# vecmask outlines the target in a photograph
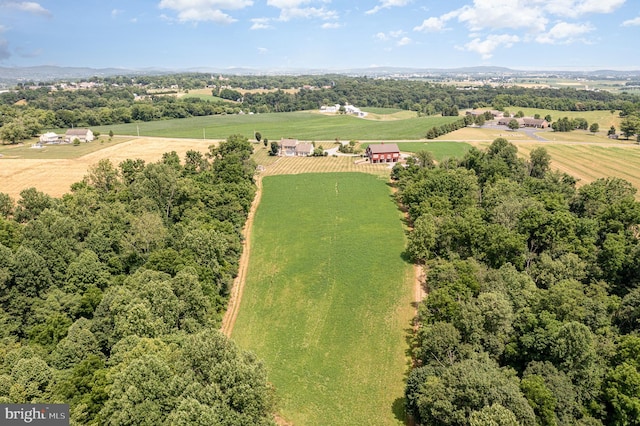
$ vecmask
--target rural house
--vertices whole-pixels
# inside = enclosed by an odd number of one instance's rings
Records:
[[[304,142],[300,142],[296,139],[282,139],[278,144],[279,148],[278,155],[281,156],[310,156],[314,153],[314,148],[313,144]]]
[[[60,143],[61,139],[59,135],[57,134],[52,132],[48,132],[40,136],[39,140],[41,144],[42,143],[53,144]]]
[[[93,132],[90,129],[76,128],[74,129],[69,129],[65,134],[64,138],[64,142],[71,143],[77,138],[80,142],[89,142],[94,140]]]
[[[399,161],[400,157],[400,151],[397,144],[386,144],[382,143],[382,144],[369,145],[366,150],[365,154],[369,159],[371,163],[380,163],[395,162]]]
[[[334,104],[336,105],[327,106],[325,105],[321,106],[320,111],[320,112],[329,113],[335,113],[339,112],[340,106],[339,104]]]
[[[544,119],[537,119],[529,117],[521,118],[517,118],[503,117],[498,120],[497,124],[500,125],[508,126],[510,121],[514,119],[518,122],[520,127],[531,127],[544,129],[549,127],[550,125],[548,121]]]
[[[296,156],[296,147],[298,144],[298,139],[280,139],[282,140],[278,143],[279,149],[278,156]]]
[[[297,156],[310,156],[313,154],[314,148],[312,144],[310,143],[298,143],[295,148],[296,157]]]
[[[541,128],[543,129],[549,127],[549,124],[547,120],[543,119],[538,119],[526,117],[524,118],[523,119],[523,123],[524,127],[528,127]]]

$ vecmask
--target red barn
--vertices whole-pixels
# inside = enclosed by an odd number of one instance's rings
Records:
[[[400,151],[397,144],[385,144],[381,144],[369,145],[366,150],[366,155],[369,159],[371,163],[380,163],[395,162],[399,161],[400,157]]]

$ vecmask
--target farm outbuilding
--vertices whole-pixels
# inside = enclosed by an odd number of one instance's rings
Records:
[[[65,134],[64,138],[64,142],[70,143],[77,139],[81,142],[89,142],[94,140],[94,136],[93,132],[89,129],[79,128],[75,128],[73,129],[69,129]]]
[[[59,135],[53,132],[48,132],[46,133],[41,135],[39,139],[40,143],[54,144],[58,143],[62,140],[61,139]]]
[[[310,143],[298,143],[295,149],[296,155],[297,156],[310,156],[313,154],[314,148],[312,144]]]
[[[524,119],[523,117],[523,123],[524,127],[545,128],[549,127],[549,124],[547,120],[543,119],[538,119],[525,117]]]
[[[400,157],[400,151],[397,144],[386,144],[382,143],[382,144],[369,145],[366,150],[365,154],[369,159],[371,163],[380,163],[395,162],[399,161]]]

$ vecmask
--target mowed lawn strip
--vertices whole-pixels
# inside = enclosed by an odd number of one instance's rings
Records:
[[[295,425],[402,425],[403,380],[408,367],[406,335],[413,314],[411,304],[413,277],[412,267],[401,258],[405,243],[402,216],[393,201],[386,181],[376,176],[358,173],[326,173],[263,177],[263,196],[254,221],[250,263],[243,299],[232,337],[244,348],[251,350],[264,359],[278,399],[278,414]]]

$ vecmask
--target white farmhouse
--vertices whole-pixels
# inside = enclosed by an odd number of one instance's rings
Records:
[[[47,132],[49,133],[42,134],[39,139],[40,143],[53,144],[60,143],[61,139],[59,135],[53,132]]]
[[[64,138],[64,142],[70,143],[77,139],[81,142],[89,142],[94,140],[94,134],[90,129],[76,128],[74,129],[69,129],[65,134]]]

